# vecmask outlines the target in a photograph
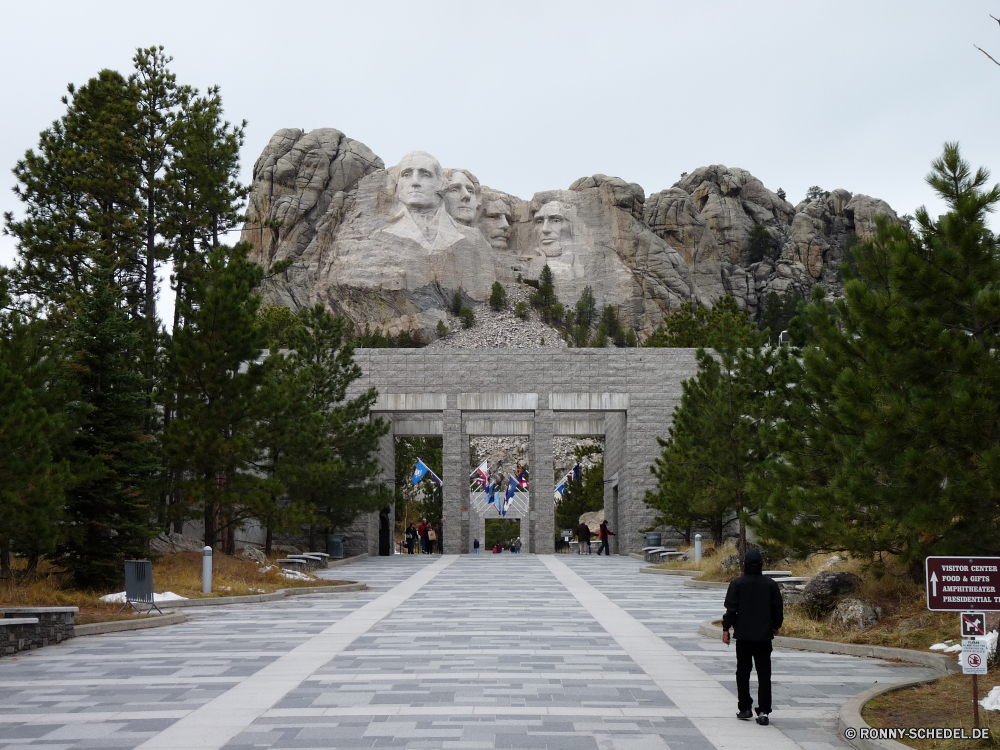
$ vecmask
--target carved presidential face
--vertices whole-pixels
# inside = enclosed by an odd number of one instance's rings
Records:
[[[534,220],[535,233],[538,246],[547,257],[555,257],[562,253],[563,243],[570,241],[570,233],[569,222],[564,209],[558,201],[552,201],[542,206],[535,215]]]
[[[404,157],[397,167],[398,173],[396,192],[397,199],[410,209],[428,209],[438,207],[441,203],[440,191],[444,181],[443,171],[438,161],[430,155],[423,152],[412,152]]]
[[[501,250],[507,250],[509,241],[510,225],[508,209],[503,201],[494,200],[484,203],[482,216],[479,221],[480,230],[494,249]]]
[[[451,179],[445,189],[444,199],[447,212],[460,224],[471,226],[476,218],[479,206],[479,199],[476,186],[467,174],[455,169],[451,174]]]

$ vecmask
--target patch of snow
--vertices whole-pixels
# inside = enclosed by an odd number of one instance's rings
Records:
[[[995,711],[1000,711],[1000,685],[992,688],[988,695],[978,703],[986,710]]]
[[[282,570],[281,575],[287,579],[311,581],[316,579],[311,576],[301,572],[293,570]]]
[[[169,591],[160,594],[154,593],[153,597],[155,603],[167,602],[172,601],[187,600],[187,597],[181,596]],[[110,594],[100,597],[100,600],[107,603],[113,603],[124,604],[126,601],[126,592],[117,592],[119,593]]]
[[[950,653],[959,652],[963,650],[961,644],[956,644],[951,646],[946,647],[943,651],[946,653]]]

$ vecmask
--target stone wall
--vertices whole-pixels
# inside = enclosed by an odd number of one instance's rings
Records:
[[[22,651],[34,649],[61,642],[74,636],[74,615],[79,609],[75,607],[36,608],[32,607],[9,607],[0,609],[0,618],[7,620],[28,619],[38,619],[36,624],[0,625],[0,655],[8,655]]]

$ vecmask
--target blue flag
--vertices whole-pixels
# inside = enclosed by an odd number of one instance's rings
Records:
[[[574,480],[580,480],[581,468],[579,463],[574,466],[573,471]]]
[[[503,515],[505,516],[508,509],[517,490],[518,484],[514,477],[510,477],[503,505]]]
[[[495,496],[496,486],[491,482],[486,489],[486,500],[488,504],[495,505]]]
[[[412,484],[416,485],[423,479],[425,475],[430,474],[431,481],[437,484],[441,484],[441,480],[419,457],[413,475]]]

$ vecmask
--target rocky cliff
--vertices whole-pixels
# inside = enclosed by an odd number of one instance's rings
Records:
[[[466,169],[445,169],[431,155],[415,151],[390,169],[363,144],[334,129],[282,130],[275,134],[253,168],[253,187],[243,239],[254,244],[253,258],[265,267],[291,258],[291,268],[265,282],[268,301],[295,308],[319,302],[363,325],[369,323],[394,332],[419,329],[430,335],[457,290],[471,304],[485,301],[495,280],[510,288],[518,276],[535,279],[547,263],[553,271],[557,295],[564,304],[573,305],[585,286],[591,286],[599,305],[615,305],[626,323],[645,336],[682,303],[692,299],[709,306],[722,295],[731,295],[756,316],[770,292],[805,295],[816,282],[836,291],[839,264],[851,236],[862,240],[872,235],[876,215],[897,216],[884,201],[838,189],[822,197],[793,206],[745,170],[717,165],[696,169],[665,190],[646,196],[640,185],[600,174],[578,179],[565,190],[542,191],[527,200],[484,186]]]

